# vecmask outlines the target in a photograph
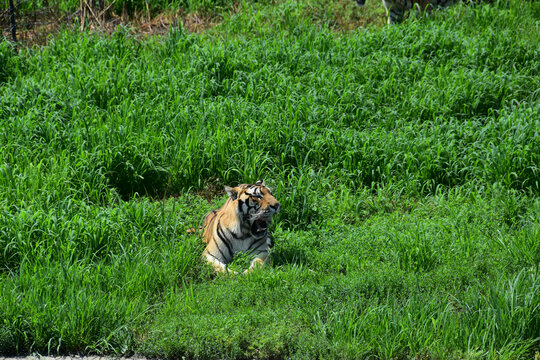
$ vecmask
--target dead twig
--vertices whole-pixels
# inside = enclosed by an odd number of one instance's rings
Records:
[[[80,31],[82,31],[84,30],[84,26],[86,19],[86,11],[84,6],[83,5],[83,0],[81,0],[80,3],[80,8],[82,12],[81,17]]]
[[[86,0],[84,0],[84,4],[88,10],[89,10],[93,17],[100,27],[102,26],[102,22],[100,20],[93,11],[91,6],[88,4]]]
[[[105,9],[100,12],[98,16],[101,17],[115,4],[116,0],[113,0]]]

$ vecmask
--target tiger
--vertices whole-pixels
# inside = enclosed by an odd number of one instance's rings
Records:
[[[235,187],[225,186],[225,190],[229,197],[223,206],[219,209],[211,211],[205,215],[202,227],[203,231],[203,242],[207,244],[203,253],[203,258],[219,273],[229,273],[228,264],[232,261],[235,254],[239,252],[248,252],[252,257],[249,268],[243,273],[247,273],[266,264],[270,250],[273,245],[269,233],[269,229],[274,215],[279,213],[281,206],[262,179],[252,184],[242,184]]]
[[[426,9],[438,7],[447,7],[456,4],[461,0],[382,0],[384,6],[388,17],[388,24],[394,24],[398,23],[402,21],[406,12],[414,8],[414,7],[418,7],[422,11]],[[365,0],[356,0],[357,5],[361,6],[365,5]]]

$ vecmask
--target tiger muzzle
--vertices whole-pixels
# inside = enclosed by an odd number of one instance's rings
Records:
[[[272,205],[265,211],[258,214],[252,224],[251,229],[252,234],[256,235],[261,235],[265,233],[268,229],[272,222],[273,215],[279,212],[279,208],[280,206],[278,202],[277,205]]]
[[[268,229],[269,226],[271,222],[271,219],[268,220],[264,219],[260,219],[254,221],[251,227],[251,231],[253,235],[261,235],[265,233]]]

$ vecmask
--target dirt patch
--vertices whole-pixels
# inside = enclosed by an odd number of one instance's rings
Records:
[[[89,24],[88,28],[93,31],[100,31],[109,34],[115,31],[120,25],[128,27],[135,35],[164,35],[168,33],[171,27],[179,27],[180,24],[191,33],[201,33],[214,27],[223,21],[223,17],[219,15],[210,14],[199,12],[186,13],[185,11],[179,10],[173,13],[163,13],[153,17],[146,14],[137,14],[131,18],[117,17],[112,17],[106,21],[98,23],[94,21]]]
[[[221,196],[225,194],[224,188],[225,184],[219,178],[215,177],[211,177],[204,180],[204,184],[202,188],[197,190],[193,191],[194,194],[203,198],[210,202],[216,197]]]
[[[54,7],[17,11],[17,40],[25,46],[40,45],[47,45],[50,38],[64,27],[106,34],[111,34],[122,26],[134,35],[141,36],[166,35],[173,28],[181,26],[191,33],[203,33],[212,29],[223,22],[227,14],[240,14],[244,9],[241,1],[232,2],[226,9],[221,8],[216,11],[203,10],[189,11],[185,9],[171,10],[160,13],[152,13],[149,8],[139,10],[129,14],[125,9],[119,13],[115,13],[111,7],[114,1],[104,8],[98,8],[96,0],[81,0],[81,5],[76,11],[66,12]],[[329,5],[326,1],[317,0],[312,3],[307,3],[302,14],[316,24],[328,24],[335,32],[348,31],[371,25],[381,26],[385,24],[385,13],[382,5],[374,1],[369,2],[363,7],[357,7],[353,0],[335,0]],[[11,39],[9,11],[4,9],[0,13],[0,26],[3,37]]]
[[[357,6],[354,0],[335,0],[329,5],[320,3],[316,6],[308,4],[304,10],[304,15],[316,24],[326,24],[333,30],[338,32],[351,31],[371,25],[378,26],[384,24],[384,17],[378,9],[381,5],[374,1],[368,2],[365,6],[361,7]]]
[[[101,12],[84,5],[76,11],[68,14],[62,12],[56,8],[48,8],[17,15],[17,24],[16,33],[17,41],[26,46],[39,45],[47,45],[50,37],[64,27],[72,27],[77,29],[110,34],[117,30],[119,26],[125,26],[135,35],[149,36],[154,35],[164,35],[168,33],[171,27],[178,27],[180,24],[191,33],[201,33],[214,27],[223,21],[223,16],[202,11],[188,12],[182,10],[150,16],[149,12],[141,11],[130,16],[126,14],[116,15],[105,8]],[[0,12],[0,27],[5,38],[12,39],[8,10]]]
[[[0,356],[0,360],[146,360],[146,358],[138,356],[128,357],[117,357],[111,356],[107,357],[103,356],[81,356],[77,355],[69,356],[52,356],[30,355],[32,356],[8,357],[4,357]]]

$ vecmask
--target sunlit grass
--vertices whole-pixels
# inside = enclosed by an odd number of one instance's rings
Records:
[[[538,180],[540,159],[539,42],[530,35],[538,32],[538,3],[511,1],[473,7],[459,6],[396,26],[345,31],[371,14],[385,21],[375,4],[364,10],[341,1],[328,6],[318,1],[267,1],[237,4],[243,9],[226,13],[221,24],[198,36],[181,27],[165,36],[141,40],[124,27],[110,36],[65,30],[42,48],[23,49],[18,53],[5,41],[0,49],[0,354],[132,353],[167,358],[495,358],[533,358],[539,347],[540,186]],[[226,200],[219,187],[264,179],[283,206],[273,228],[274,243],[272,266],[247,276],[215,276],[200,258],[204,245],[186,230],[200,225],[204,214]],[[239,257],[234,265],[241,271],[246,259]]]

